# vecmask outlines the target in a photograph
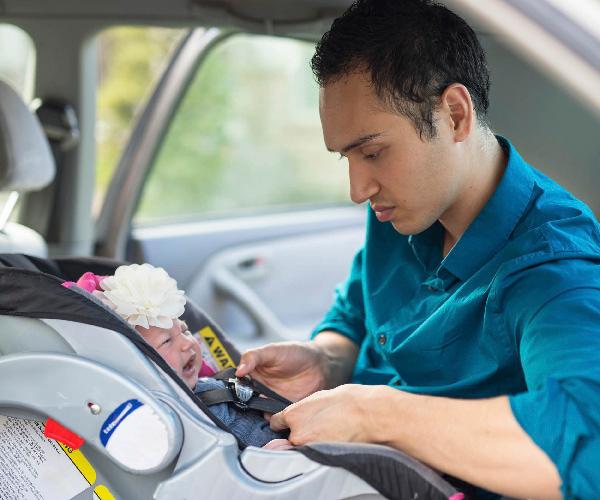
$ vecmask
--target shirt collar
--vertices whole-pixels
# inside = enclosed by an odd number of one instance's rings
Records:
[[[409,236],[408,241],[416,258],[428,273],[432,274],[440,264],[442,256],[442,244],[445,231],[442,225],[437,220],[433,225],[421,233]]]
[[[473,273],[487,262],[503,247],[527,208],[533,191],[534,181],[528,166],[517,151],[507,139],[497,136],[498,141],[507,153],[508,159],[505,171],[501,180],[495,191],[479,214],[472,222],[451,251],[441,263],[437,271],[438,274],[445,269],[461,280],[467,280]]]

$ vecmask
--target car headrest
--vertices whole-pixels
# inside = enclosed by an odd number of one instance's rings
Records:
[[[55,173],[55,162],[48,141],[37,118],[29,109],[17,93],[5,82],[0,81],[0,191],[34,191],[43,188],[53,180]]]

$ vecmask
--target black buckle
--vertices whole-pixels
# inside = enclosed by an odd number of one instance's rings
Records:
[[[254,386],[251,378],[247,376],[238,378],[238,377],[227,379],[227,386],[231,391],[234,397],[234,404],[242,410],[246,410],[248,407],[248,402],[255,394]]]

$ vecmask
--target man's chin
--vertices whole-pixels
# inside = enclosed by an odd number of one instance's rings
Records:
[[[417,235],[417,234],[421,233],[433,225],[431,224],[427,225],[423,224],[417,224],[413,222],[401,221],[393,220],[389,222],[397,232],[405,236]]]
[[[406,232],[406,229],[404,225],[398,222],[394,221],[390,221],[390,223],[395,230],[396,231],[401,234],[407,236],[411,234],[410,232]]]

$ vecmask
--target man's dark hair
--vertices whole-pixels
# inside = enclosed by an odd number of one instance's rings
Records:
[[[443,6],[429,0],[358,0],[340,17],[336,19],[317,45],[311,66],[320,87],[363,69],[369,73],[376,94],[385,104],[411,120],[420,134],[430,139],[437,135],[433,116],[439,97],[447,86],[453,83],[463,84],[469,91],[478,119],[484,123],[488,107],[489,75],[484,52],[473,30],[464,20]]]

